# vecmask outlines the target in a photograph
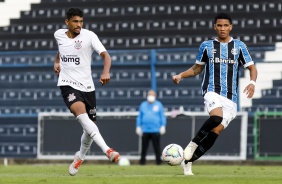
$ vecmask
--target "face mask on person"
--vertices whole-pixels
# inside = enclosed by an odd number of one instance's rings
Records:
[[[152,95],[148,95],[150,96],[147,96],[147,100],[149,103],[153,103],[155,101],[156,97]]]

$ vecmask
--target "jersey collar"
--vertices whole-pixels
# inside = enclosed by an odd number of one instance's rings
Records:
[[[229,39],[228,43],[232,41],[233,41],[233,37],[230,37],[230,41]],[[219,42],[217,38],[214,38],[215,41]]]

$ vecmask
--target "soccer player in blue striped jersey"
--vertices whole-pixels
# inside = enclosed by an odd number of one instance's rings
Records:
[[[178,84],[184,78],[195,76],[204,71],[201,87],[204,98],[204,103],[210,117],[204,123],[200,129],[184,150],[184,157],[185,161],[182,164],[185,175],[193,175],[192,170],[192,162],[196,160],[206,153],[213,145],[219,135],[236,116],[238,96],[237,92],[239,76],[239,67],[242,66],[250,71],[250,81],[244,90],[248,98],[252,98],[254,93],[257,76],[257,70],[246,46],[243,42],[237,39],[233,39],[230,35],[230,31],[232,30],[232,20],[229,14],[223,13],[218,13],[214,19],[214,28],[217,34],[215,39],[205,41],[200,45],[196,62],[191,68],[177,75],[172,76],[173,83]]]

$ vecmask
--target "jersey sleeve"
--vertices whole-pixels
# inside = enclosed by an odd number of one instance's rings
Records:
[[[239,58],[238,58],[240,62],[241,62],[244,67],[245,68],[249,66],[254,64],[254,63],[251,57],[246,45],[242,42],[240,42],[240,49]]]
[[[92,41],[91,43],[94,50],[100,55],[102,52],[106,51],[105,47],[103,45],[96,34],[93,32],[89,33],[91,34]]]
[[[208,60],[207,61],[208,55],[207,50],[207,46],[206,42],[204,42],[200,45],[198,53],[196,60],[196,64],[203,65],[205,65]]]

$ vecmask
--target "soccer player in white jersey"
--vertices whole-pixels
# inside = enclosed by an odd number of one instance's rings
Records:
[[[229,35],[232,28],[232,20],[229,14],[223,13],[219,13],[214,19],[214,28],[217,34],[216,39],[205,41],[201,44],[195,64],[187,70],[172,77],[173,82],[177,84],[184,78],[198,75],[204,70],[203,78],[201,87],[204,98],[204,103],[210,117],[204,123],[200,129],[184,150],[184,157],[185,161],[182,164],[185,175],[193,175],[192,168],[192,162],[198,159],[212,147],[218,136],[236,116],[237,108],[237,101],[238,77],[239,67],[242,66],[250,71],[250,81],[244,90],[248,98],[252,98],[254,93],[257,76],[257,70],[246,46],[242,41],[233,38]]]
[[[58,44],[58,53],[54,63],[54,71],[59,76],[57,85],[60,87],[65,104],[74,115],[83,128],[83,133],[81,139],[81,143],[80,150],[75,153],[74,160],[69,167],[69,174],[73,176],[76,174],[84,159],[86,154],[90,147],[93,141],[98,145],[109,159],[113,162],[117,162],[119,158],[120,154],[108,146],[101,135],[98,128],[95,123],[96,121],[96,105],[95,88],[91,73],[91,63],[92,59],[91,55],[95,51],[104,59],[104,68],[100,78],[100,83],[103,85],[107,84],[110,80],[110,76],[109,72],[111,65],[111,58],[110,56],[94,32],[82,28],[83,24],[83,12],[77,8],[70,8],[67,12],[65,23],[69,29],[60,29],[55,32],[54,36]]]

